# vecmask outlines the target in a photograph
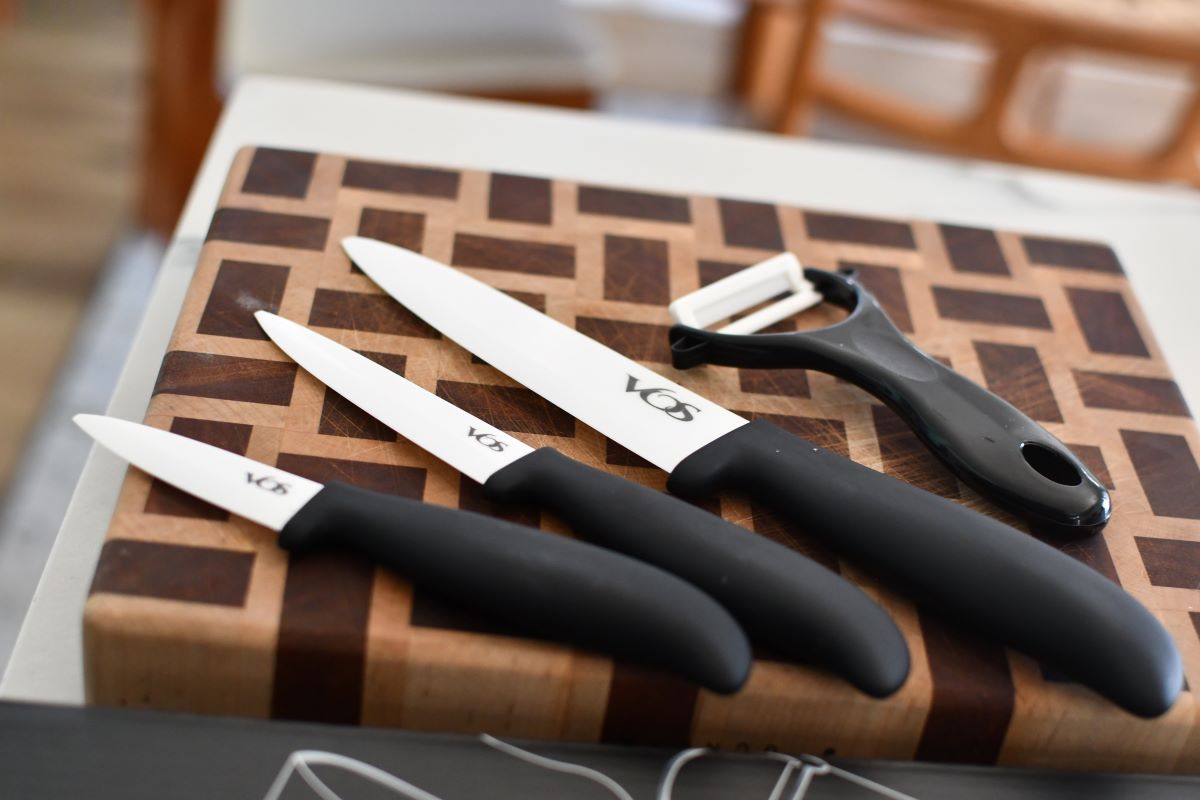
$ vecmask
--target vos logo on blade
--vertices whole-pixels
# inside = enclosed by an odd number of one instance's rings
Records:
[[[700,408],[684,402],[673,394],[673,389],[662,387],[638,388],[639,378],[629,375],[625,393],[636,392],[643,402],[677,420],[688,422],[694,419],[694,413],[700,413]]]
[[[256,477],[252,472],[246,472],[247,483],[252,484],[265,491],[280,495],[286,495],[290,487],[286,484],[269,475],[259,476]]]
[[[501,452],[506,448],[507,443],[498,440],[494,434],[489,432],[481,432],[477,433],[475,427],[470,427],[468,436],[474,439],[482,445],[496,452]]]

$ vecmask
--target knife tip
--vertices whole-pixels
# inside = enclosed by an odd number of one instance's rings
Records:
[[[72,420],[77,426],[90,436],[96,438],[95,431],[98,425],[102,424],[102,420],[108,419],[101,415],[82,413],[73,415]]]
[[[305,327],[286,318],[266,310],[259,310],[254,312],[254,318],[270,339],[277,344],[280,337],[284,336],[289,329]]]
[[[384,241],[362,236],[355,235],[344,237],[340,241],[343,251],[362,270],[364,265],[359,262],[373,252],[377,254],[383,253],[404,254],[411,256],[422,256],[419,252]]]
[[[353,259],[353,251],[368,246],[370,242],[375,241],[366,237],[358,236],[348,236],[341,239],[340,243],[344,252]]]

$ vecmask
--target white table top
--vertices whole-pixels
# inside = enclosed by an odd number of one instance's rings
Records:
[[[715,194],[855,213],[918,218],[1109,242],[1114,246],[1190,407],[1200,410],[1200,361],[1190,351],[1200,332],[1200,193],[1186,189],[1149,187],[1020,168],[728,130],[632,122],[590,114],[303,80],[255,77],[241,83],[231,97],[174,236],[108,413],[140,421],[229,167],[237,150],[245,145],[264,145],[390,160],[540,175],[682,193]],[[83,701],[81,619],[85,597],[126,466],[106,451],[94,449],[86,464],[2,682],[0,698],[79,704]]]

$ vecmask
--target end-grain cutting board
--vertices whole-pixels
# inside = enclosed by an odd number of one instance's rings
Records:
[[[814,267],[855,267],[895,320],[922,347],[1011,401],[1072,446],[1114,491],[1115,514],[1103,536],[1066,546],[1068,552],[1126,588],[1158,615],[1178,642],[1191,685],[1200,683],[1200,438],[1112,251],[1106,246],[926,222],[858,218],[735,199],[669,196],[541,178],[371,162],[323,154],[251,149],[236,157],[156,385],[146,421],[322,481],[334,478],[430,502],[500,514],[562,534],[561,522],[531,510],[496,510],[472,482],[366,416],[299,369],[263,336],[251,314],[262,307],[308,324],[535,446],[551,445],[589,463],[661,489],[666,475],[454,346],[384,295],[342,255],[339,239],[356,233],[391,241],[456,266],[668,375],[667,301],[786,247]],[[679,680],[555,645],[514,638],[352,557],[327,555],[289,561],[271,533],[130,470],[98,566],[85,614],[87,689],[92,703],[539,737],[1014,764],[1200,771],[1198,708],[1190,691],[1161,720],[1138,720],[1018,655],[949,626],[739,498],[723,496],[713,509],[750,530],[804,550],[858,582],[893,614],[913,649],[913,674],[902,692],[885,702],[866,698],[832,677],[761,654],[748,687],[734,697],[713,696]],[[772,420],[862,463],[995,515],[933,460],[890,411],[847,383],[814,372],[707,367],[671,376],[739,413]]]

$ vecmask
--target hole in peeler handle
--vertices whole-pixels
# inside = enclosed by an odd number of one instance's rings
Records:
[[[1054,450],[1034,442],[1024,442],[1021,446],[1022,455],[1027,463],[1037,472],[1045,478],[1061,485],[1070,486],[1079,485],[1082,481],[1082,475],[1074,465]]]

